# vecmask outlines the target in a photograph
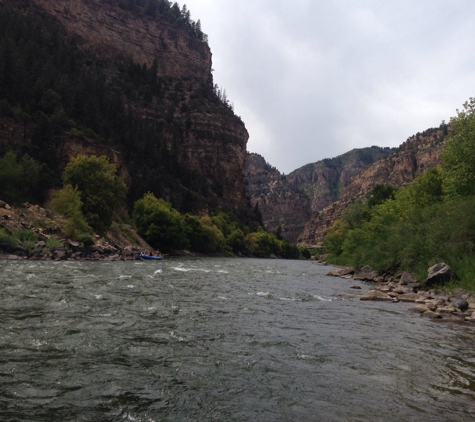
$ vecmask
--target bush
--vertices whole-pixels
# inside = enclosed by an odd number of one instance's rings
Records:
[[[86,233],[82,233],[77,236],[77,241],[82,243],[85,247],[94,245],[94,243],[95,243],[93,238],[90,234]]]
[[[84,216],[89,225],[98,233],[102,235],[109,229],[112,223],[114,211],[124,202],[127,189],[123,178],[116,174],[117,169],[114,164],[111,164],[106,156],[91,156],[79,155],[66,166],[63,175],[63,182],[64,186],[70,185],[80,193],[82,202],[81,209]]]
[[[13,238],[23,243],[26,242],[38,242],[38,235],[31,230],[24,229],[20,229],[13,233]]]
[[[92,229],[86,221],[81,211],[82,203],[79,191],[69,184],[66,185],[53,196],[50,206],[53,210],[67,217],[67,222],[64,231],[67,237],[77,240],[77,236],[81,233],[91,233]]]
[[[46,240],[46,247],[50,249],[59,248],[64,247],[63,241],[58,237],[56,236],[52,236]]]
[[[186,227],[183,218],[179,212],[172,208],[171,204],[162,199],[158,199],[151,193],[146,193],[143,198],[137,201],[134,205],[133,217],[140,235],[144,236],[147,241],[153,246],[160,249],[175,248],[184,249],[188,248],[190,244],[186,234]]]

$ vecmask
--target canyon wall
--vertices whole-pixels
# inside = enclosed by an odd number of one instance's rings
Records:
[[[364,167],[384,157],[394,151],[389,148],[384,148],[373,146],[367,148],[355,149],[336,157],[319,161],[314,163],[308,164],[290,173],[287,177],[288,182],[299,190],[303,192],[310,198],[312,212],[316,212],[324,208],[339,198],[341,190],[347,186],[352,176],[356,174]]]
[[[61,24],[66,31],[66,36],[92,59],[77,63],[87,73],[97,77],[99,65],[108,86],[120,94],[126,114],[130,111],[144,121],[142,131],[154,131],[155,139],[139,145],[139,135],[131,132],[125,140],[106,139],[108,147],[101,146],[96,139],[64,135],[60,141],[57,162],[63,163],[64,159],[74,153],[101,154],[107,151],[130,178],[129,205],[146,191],[150,191],[170,202],[181,211],[204,214],[220,209],[232,212],[247,223],[256,221],[244,189],[244,171],[248,133],[241,119],[235,115],[229,103],[220,99],[216,93],[211,70],[212,56],[207,42],[194,36],[186,27],[157,18],[142,15],[118,8],[118,3],[95,0],[0,0],[0,4],[7,3],[26,15],[39,14]],[[132,85],[130,71],[143,75],[151,69],[155,72],[157,88],[152,92],[148,86]],[[9,128],[11,137],[0,140],[2,146],[12,144],[19,135]],[[32,120],[27,131],[33,132],[36,122]],[[28,143],[28,135],[22,141]]]
[[[347,187],[343,189],[339,199],[320,211],[313,214],[298,240],[299,245],[313,246],[320,242],[326,234],[329,227],[348,209],[350,205],[358,201],[364,201],[377,184],[389,184],[395,187],[404,187],[418,175],[423,173],[428,169],[439,164],[440,152],[443,147],[446,133],[446,125],[438,129],[431,129],[410,138],[395,152],[376,162],[364,168],[350,179]]]
[[[247,156],[245,171],[245,179],[246,191],[251,201],[251,205],[259,210],[262,218],[262,222],[267,231],[278,233],[285,239],[295,244],[311,214],[310,200],[306,195],[299,191],[288,182],[286,177],[277,170],[268,164],[263,157],[258,154],[252,153]]]

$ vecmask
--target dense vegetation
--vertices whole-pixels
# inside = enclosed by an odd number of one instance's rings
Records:
[[[176,206],[183,212],[192,212],[202,207],[210,197],[219,193],[219,181],[211,182],[188,168],[181,162],[183,138],[187,136],[191,123],[190,114],[194,112],[212,113],[236,120],[229,103],[212,81],[166,78],[157,76],[158,61],[154,62],[150,67],[127,60],[107,64],[85,48],[79,49],[74,38],[68,37],[64,28],[50,17],[44,15],[29,2],[24,3],[31,12],[25,15],[11,8],[8,4],[21,4],[22,0],[13,0],[0,7],[0,121],[12,120],[18,129],[14,133],[13,142],[0,142],[0,158],[7,152],[13,153],[25,172],[33,165],[37,168],[29,190],[17,191],[0,182],[0,196],[10,201],[22,201],[43,202],[48,190],[61,186],[60,149],[69,138],[86,139],[98,144],[106,144],[120,151],[129,171],[133,176],[127,199],[129,207],[148,190],[160,197],[171,192]],[[140,13],[145,13],[181,26],[192,25],[185,7],[179,11],[182,18],[178,19],[177,5],[166,1],[153,0],[143,1],[119,1],[121,7]]]
[[[93,242],[93,233],[105,235],[118,211],[124,216],[126,203],[134,215],[140,233],[154,246],[165,250],[185,248],[204,253],[230,253],[258,256],[276,255],[289,258],[299,258],[300,252],[298,248],[260,229],[254,233],[246,224],[257,230],[258,220],[250,213],[238,216],[221,211],[213,199],[222,189],[219,180],[211,181],[188,169],[180,160],[183,155],[182,144],[191,127],[190,115],[195,112],[216,115],[224,121],[239,119],[233,112],[224,90],[213,84],[212,77],[205,81],[191,77],[182,79],[157,76],[160,63],[156,60],[149,67],[123,58],[107,63],[92,52],[78,45],[54,19],[44,14],[30,2],[22,0],[7,0],[0,8],[0,128],[9,135],[0,139],[0,198],[14,203],[30,202],[43,204],[52,187],[56,192],[50,206],[66,217],[67,223],[63,230],[67,237],[87,243]],[[206,43],[206,36],[201,30],[200,22],[191,20],[187,7],[163,0],[89,0],[90,3],[110,3],[137,15],[166,22],[177,28],[184,29],[195,38]],[[128,192],[116,168],[104,157],[79,156],[65,167],[60,161],[62,146],[71,139],[109,146],[120,152],[132,177]],[[24,245],[37,239],[16,239],[14,234],[2,230],[0,237],[13,247],[20,241]],[[196,217],[196,212],[205,208],[210,209],[210,216]],[[206,138],[209,134],[196,130],[196,136]],[[173,204],[157,198],[172,197]],[[221,142],[229,141],[223,133]]]
[[[430,169],[407,187],[398,191],[386,186],[377,186],[366,204],[354,204],[350,210],[330,228],[324,241],[330,255],[329,262],[347,264],[357,267],[368,264],[381,272],[396,273],[403,270],[412,271],[424,279],[428,267],[438,262],[447,262],[462,279],[464,287],[475,288],[475,185],[475,98],[464,104],[464,109],[451,119],[445,148],[442,153],[441,166]]]
[[[249,227],[243,226],[238,223],[233,215],[222,211],[212,216],[205,216],[199,217],[189,214],[182,215],[167,202],[162,199],[157,199],[152,193],[148,193],[135,203],[133,215],[139,233],[153,246],[162,250],[177,249],[189,249],[204,253],[231,253],[245,255],[260,256],[264,257],[274,255],[285,258],[296,259],[306,252],[285,240],[280,239],[275,235],[267,232],[261,227],[255,232],[250,232]]]

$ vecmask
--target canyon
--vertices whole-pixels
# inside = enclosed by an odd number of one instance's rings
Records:
[[[146,191],[150,191],[170,202],[181,211],[204,215],[219,209],[231,212],[250,225],[256,221],[244,189],[244,170],[248,133],[242,120],[234,114],[231,106],[217,95],[212,75],[212,55],[207,42],[194,36],[185,23],[173,23],[161,18],[138,14],[120,7],[119,2],[92,0],[30,0],[0,0],[0,4],[8,5],[26,16],[40,16],[47,25],[59,25],[60,29],[51,30],[76,45],[86,58],[80,66],[93,77],[105,80],[105,87],[119,93],[125,114],[132,114],[139,120],[134,126],[144,127],[151,140],[143,143],[132,130],[127,140],[123,134],[118,134],[119,141],[112,139],[99,139],[89,136],[76,136],[70,133],[56,137],[50,153],[56,156],[51,171],[58,174],[71,157],[80,153],[91,155],[107,155],[117,165],[129,184],[129,205]],[[10,116],[0,116],[1,147],[3,152],[14,145],[31,144],[31,135],[38,127],[36,120],[25,122]],[[131,71],[143,78],[153,78],[154,88],[150,83],[131,86]],[[57,84],[53,81],[50,87],[58,92]]]
[[[339,199],[314,214],[308,222],[298,240],[299,245],[311,247],[322,241],[328,229],[353,203],[367,199],[373,188],[379,184],[388,184],[398,188],[405,186],[428,169],[439,164],[440,160],[440,153],[444,145],[444,140],[447,133],[447,126],[443,123],[439,128],[429,129],[411,137],[400,146],[398,150],[379,160],[365,167],[350,179],[347,186],[342,190]]]

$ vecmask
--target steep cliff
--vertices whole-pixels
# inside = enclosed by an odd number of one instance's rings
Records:
[[[374,162],[379,160],[394,151],[389,148],[384,148],[373,146],[368,148],[354,149],[346,153],[334,158],[321,160],[315,163],[308,164],[294,171],[287,176],[288,182],[295,187],[306,194],[310,198],[312,212],[319,211],[339,198],[341,190],[348,185],[351,177],[356,174],[364,167]]]
[[[12,89],[4,94],[8,111],[0,114],[3,124],[0,153],[13,146],[21,155],[25,152],[46,165],[55,178],[49,180],[50,187],[58,185],[58,176],[66,158],[76,153],[101,154],[105,152],[123,167],[123,171],[130,176],[129,205],[148,190],[166,199],[181,211],[203,214],[219,208],[232,212],[244,220],[255,220],[244,189],[244,167],[248,134],[241,119],[234,114],[231,106],[218,95],[211,73],[211,53],[205,37],[196,37],[200,32],[186,14],[170,3],[158,0],[148,2],[109,0],[0,0],[0,5],[8,5],[26,16],[23,21],[12,15],[22,30],[12,38],[7,27],[1,47],[3,52],[11,50],[19,57],[17,67],[27,60],[34,64],[31,80],[6,74],[12,81]],[[138,8],[128,10],[127,5],[139,3],[164,9],[151,15]],[[38,47],[27,49],[28,42]],[[55,105],[48,107],[52,97]],[[36,49],[44,63],[40,63]],[[21,69],[22,75],[28,70]]]
[[[299,245],[312,246],[322,240],[328,229],[348,208],[352,203],[365,200],[373,188],[378,184],[389,184],[395,187],[402,187],[408,184],[418,175],[423,173],[428,169],[439,164],[440,152],[444,144],[444,139],[447,133],[447,125],[442,125],[436,129],[429,129],[410,138],[395,152],[364,168],[350,179],[347,187],[342,191],[339,199],[312,216],[298,240]]]
[[[252,207],[257,207],[261,214],[264,227],[269,231],[274,233],[279,232],[282,237],[292,242],[296,242],[311,214],[310,201],[308,197],[290,184],[285,176],[267,163],[263,157],[258,154],[252,153],[247,156],[245,171],[245,179],[246,191],[251,201]]]

